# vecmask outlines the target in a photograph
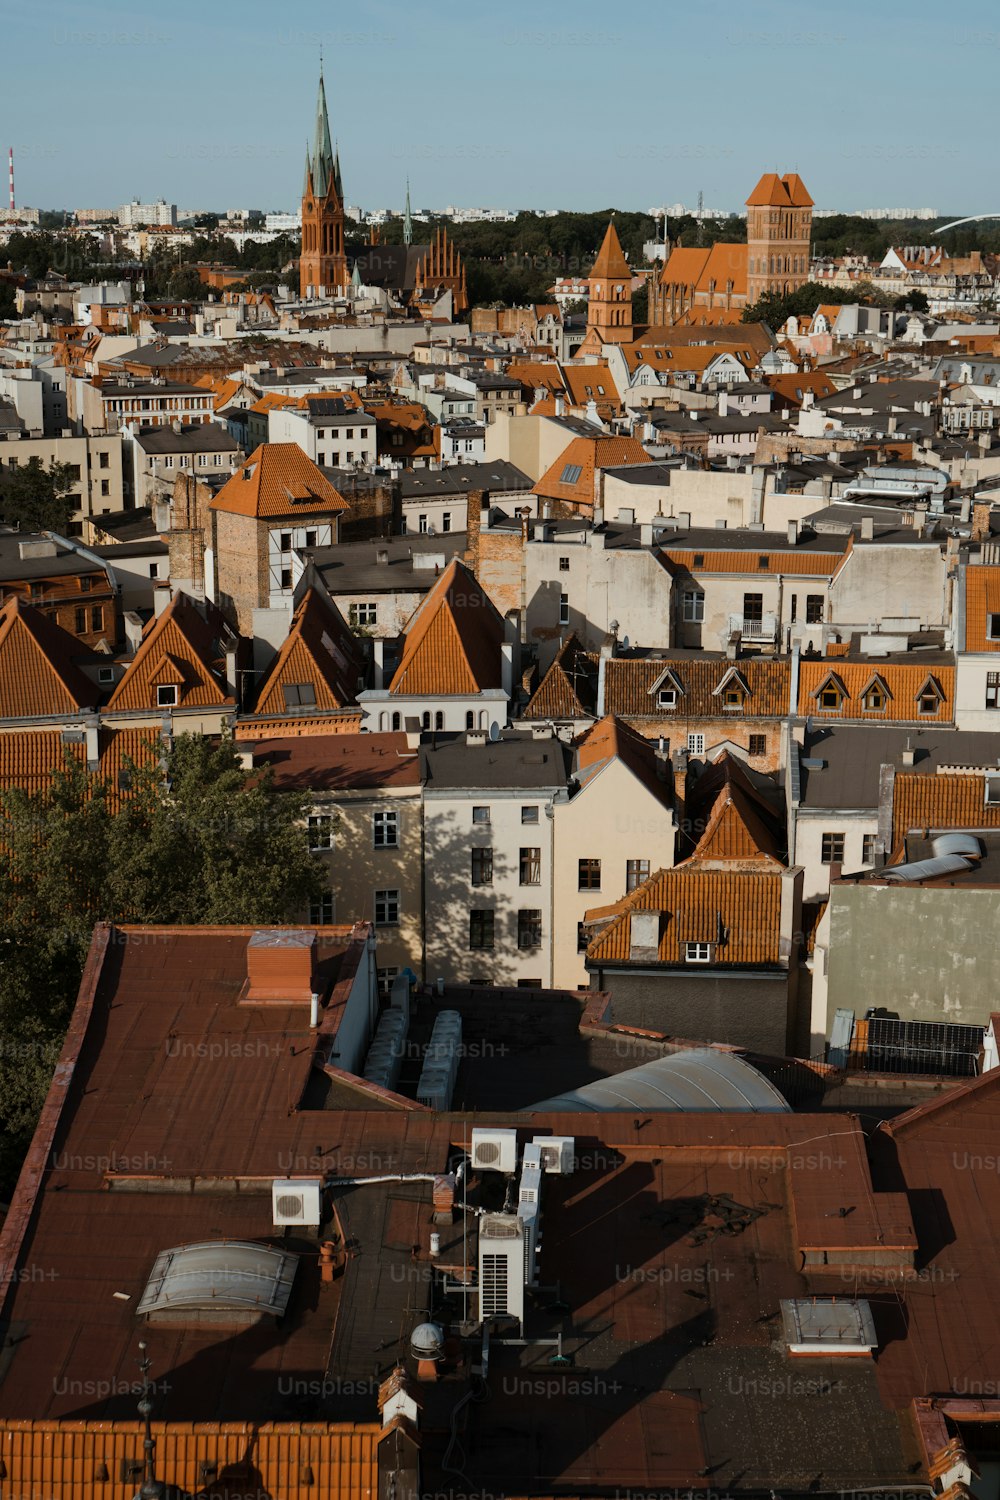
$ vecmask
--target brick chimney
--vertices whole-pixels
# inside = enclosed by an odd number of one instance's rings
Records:
[[[481,490],[471,488],[467,494],[467,546],[465,561],[474,575],[478,577],[480,558],[481,517],[484,503],[488,503],[488,493]]]
[[[316,989],[317,935],[315,931],[295,929],[263,929],[253,933],[247,947],[247,987],[240,999],[241,1004],[309,1004]]]
[[[990,533],[990,520],[991,506],[989,502],[974,500],[972,511],[972,519],[971,540],[975,542],[982,542],[989,539]]]

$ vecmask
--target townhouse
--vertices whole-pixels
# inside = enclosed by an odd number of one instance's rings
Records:
[[[131,494],[135,508],[146,508],[172,490],[176,474],[187,471],[198,477],[229,477],[244,459],[244,453],[228,430],[216,421],[184,425],[179,419],[165,425],[129,433],[130,440],[125,447],[126,461],[132,459]]]

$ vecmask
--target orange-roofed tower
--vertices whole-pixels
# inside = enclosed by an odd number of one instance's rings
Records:
[[[612,220],[609,224],[602,244],[590,273],[588,312],[588,339],[590,343],[629,343],[633,340],[631,290],[632,274],[623,251]]]
[[[339,157],[331,142],[324,82],[321,69],[320,74],[313,148],[311,154],[307,151],[304,186],[301,206],[302,236],[300,259],[300,292],[303,297],[329,295],[347,288],[349,281],[344,242],[344,202]]]
[[[752,305],[764,292],[788,293],[808,281],[813,201],[798,175],[791,172],[780,177],[775,173],[765,173],[747,200],[747,302]]]

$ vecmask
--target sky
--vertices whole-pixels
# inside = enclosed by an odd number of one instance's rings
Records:
[[[213,210],[297,208],[307,138],[311,136],[321,47],[332,131],[339,143],[347,201],[367,209],[401,206],[408,176],[414,209],[456,206],[638,210],[678,202],[738,210],[763,171],[799,171],[819,208],[930,207],[947,214],[990,212],[998,196],[992,167],[993,103],[1000,52],[1000,9],[993,0],[968,0],[949,14],[934,0],[840,0],[836,6],[804,0],[578,0],[571,5],[543,0],[313,0],[172,1],[169,5],[117,0],[0,0],[0,146],[14,146],[18,205],[44,208],[115,207],[134,198]]]

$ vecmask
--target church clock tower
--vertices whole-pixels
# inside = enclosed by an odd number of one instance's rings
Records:
[[[322,70],[319,81],[314,141],[311,155],[307,149],[304,187],[301,206],[302,240],[300,259],[300,293],[302,297],[328,296],[345,291],[349,283],[344,245],[344,202],[339,156],[332,148]]]

